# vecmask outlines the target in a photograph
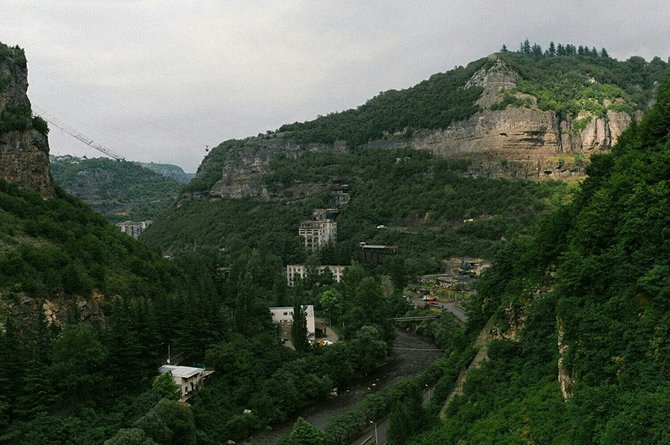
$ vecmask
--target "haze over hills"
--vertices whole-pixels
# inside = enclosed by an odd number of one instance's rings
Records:
[[[170,176],[176,176],[184,179],[185,174],[179,167],[163,164],[148,164],[149,168],[137,163],[101,158],[86,159],[69,156],[51,157],[50,167],[55,183],[69,193],[81,199],[112,222],[118,222],[127,220],[140,221],[155,219],[166,209],[173,204],[181,189],[181,184]],[[159,173],[153,169],[158,169],[166,174]]]

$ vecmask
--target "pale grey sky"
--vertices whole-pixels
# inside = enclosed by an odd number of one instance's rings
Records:
[[[670,54],[670,3],[666,0],[610,1],[480,0],[336,0],[1,0],[0,5],[0,41],[25,48],[28,59],[31,102],[63,122],[131,160],[175,163],[194,172],[205,154],[205,145],[214,146],[227,139],[246,137],[293,122],[357,106],[383,90],[407,88],[433,74],[464,64],[498,50],[504,42],[513,50],[526,38],[546,46],[551,41],[608,48],[610,55],[623,60],[633,55],[667,58]],[[52,127],[50,139],[52,153],[98,156],[97,152]]]

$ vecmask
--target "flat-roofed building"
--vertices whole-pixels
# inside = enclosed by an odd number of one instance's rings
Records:
[[[398,246],[377,245],[369,244],[362,242],[360,245],[364,262],[371,264],[379,264],[385,257],[393,255],[397,255],[399,250]]]
[[[293,323],[293,315],[294,307],[270,307],[271,314],[273,323],[284,324],[288,325]],[[309,341],[314,341],[316,333],[314,306],[312,305],[302,305],[306,313],[306,321],[308,337]]]
[[[307,276],[307,269],[305,265],[299,264],[294,265],[286,265],[286,270],[287,284],[290,288],[294,286],[297,280],[304,280]],[[346,266],[338,265],[322,265],[316,267],[318,272],[322,273],[329,270],[332,275],[335,282],[340,283],[343,277],[343,274]]]
[[[146,221],[135,222],[131,221],[127,221],[115,224],[121,232],[125,233],[134,238],[137,239],[141,234],[152,222],[150,219]]]
[[[187,401],[199,387],[201,387],[205,378],[215,371],[208,370],[201,368],[182,366],[178,366],[166,364],[159,368],[159,373],[162,374],[171,373],[172,378],[178,389],[180,394],[180,401]]]

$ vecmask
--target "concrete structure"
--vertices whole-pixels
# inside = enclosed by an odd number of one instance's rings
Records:
[[[141,234],[153,221],[149,220],[139,222],[127,221],[115,224],[120,230],[121,232],[125,233],[134,238],[137,239]]]
[[[199,368],[183,366],[176,366],[167,364],[159,367],[159,373],[164,374],[170,372],[180,394],[180,401],[187,401],[196,390],[202,385],[205,378],[213,373],[215,371],[209,371],[203,368]]]
[[[329,219],[334,219],[340,212],[340,210],[336,208],[319,208],[313,210],[313,216],[314,220],[319,221],[323,221]]]
[[[270,307],[273,323],[276,323],[286,325],[292,325],[293,321],[293,307]],[[308,337],[309,341],[314,341],[316,334],[315,322],[314,307],[313,305],[302,305],[306,313],[306,321]]]
[[[330,219],[307,221],[300,224],[299,229],[299,235],[304,238],[304,245],[305,249],[311,252],[314,252],[324,245],[331,242],[334,243],[337,238],[337,223]]]
[[[345,206],[350,202],[349,185],[347,184],[340,184],[335,186],[333,191],[331,191],[330,201],[332,206],[333,205],[337,207],[341,207]]]
[[[361,242],[360,247],[363,257],[363,261],[370,264],[379,264],[386,256],[395,255],[397,254],[399,249],[398,246],[374,245]]]
[[[299,265],[287,265],[286,268],[287,285],[292,288],[298,279],[304,280],[307,275],[307,269],[305,265],[297,264]],[[344,270],[346,266],[336,265],[321,265],[323,266],[317,266],[318,273],[322,273],[329,269],[336,283],[340,283],[343,277]]]

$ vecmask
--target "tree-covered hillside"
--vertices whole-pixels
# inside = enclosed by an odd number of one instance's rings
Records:
[[[630,112],[646,109],[653,98],[654,84],[662,80],[668,65],[658,57],[649,62],[640,57],[632,57],[624,62],[611,58],[606,53],[578,52],[574,45],[566,45],[571,51],[544,53],[540,47],[535,52],[529,44],[529,50],[516,52],[504,51],[496,54],[513,70],[519,73],[522,80],[517,90],[538,97],[539,107],[574,117],[581,110],[601,112],[606,108]],[[478,69],[495,64],[494,59],[484,58],[447,72],[434,75],[410,89],[385,91],[357,108],[324,116],[308,122],[285,125],[278,130],[301,142],[314,142],[331,143],[337,140],[344,140],[354,147],[382,137],[386,133],[403,132],[408,138],[414,130],[444,128],[453,122],[468,118],[479,109],[474,103],[482,92],[481,86],[466,88],[466,83]],[[525,102],[517,100],[511,90],[499,106],[525,106]],[[610,104],[603,107],[602,100],[609,100]]]
[[[164,176],[173,179],[181,184],[185,184],[189,182],[195,175],[194,173],[187,173],[180,167],[176,165],[170,164],[156,163],[152,162],[146,163],[136,162],[136,164],[140,165]]]
[[[440,270],[442,258],[458,255],[490,256],[505,238],[509,238],[526,229],[538,214],[553,207],[568,197],[569,184],[555,182],[516,181],[467,177],[469,162],[456,162],[436,158],[428,153],[411,150],[367,150],[350,154],[311,153],[295,159],[283,157],[271,163],[271,173],[264,177],[264,184],[272,194],[283,197],[281,201],[267,202],[255,199],[231,200],[181,199],[169,212],[169,218],[158,220],[144,235],[148,244],[172,253],[205,247],[224,249],[232,258],[245,249],[256,248],[276,254],[289,264],[306,260],[297,228],[301,221],[311,219],[313,209],[331,206],[330,183],[347,184],[351,200],[338,216],[338,242],[320,251],[320,259],[325,264],[340,263],[347,264],[357,257],[359,242],[399,245],[412,270],[422,272]],[[325,184],[323,191],[307,199],[300,199],[299,190],[304,184]]]
[[[66,191],[88,203],[95,210],[101,213],[111,222],[130,220],[138,221],[155,219],[174,202],[181,189],[180,183],[163,175],[135,163],[104,158],[83,159],[70,156],[51,157],[51,170],[54,181]]]
[[[81,202],[58,189],[56,198],[45,200],[39,195],[0,181],[0,424],[0,444],[24,445],[77,444],[218,444],[228,439],[239,440],[271,423],[283,422],[307,402],[327,397],[334,387],[343,387],[390,359],[394,329],[388,318],[404,306],[397,293],[390,297],[377,277],[368,275],[360,266],[350,267],[342,284],[335,285],[330,277],[315,277],[289,292],[280,258],[257,250],[240,254],[225,272],[218,251],[204,251],[168,262],[115,228]],[[341,330],[339,343],[324,350],[305,346],[295,351],[284,346],[269,314],[269,306],[319,304],[318,295],[327,289],[338,298],[338,309],[331,318],[346,327]],[[178,403],[171,378],[153,380],[170,347],[174,364],[206,365],[216,371],[190,405]]]
[[[547,217],[532,235],[509,242],[499,253],[495,266],[484,276],[472,314],[480,326],[491,315],[503,336],[489,345],[489,361],[468,376],[464,395],[453,400],[443,424],[415,440],[415,444],[485,443],[646,444],[670,443],[668,416],[670,409],[670,317],[668,272],[670,268],[670,169],[670,79],[659,88],[656,104],[640,123],[629,128],[611,154],[594,157],[587,178],[575,200]]]

